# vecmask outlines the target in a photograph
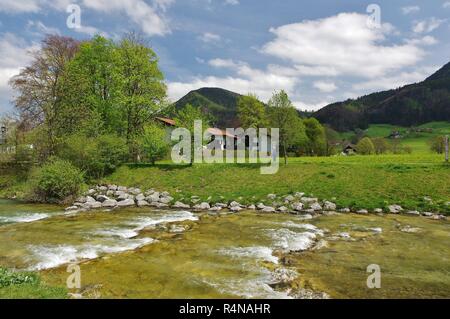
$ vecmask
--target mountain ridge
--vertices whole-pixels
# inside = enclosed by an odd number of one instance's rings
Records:
[[[358,128],[363,129],[367,128],[369,124],[388,124],[404,126],[413,126],[435,121],[450,121],[450,63],[448,63],[433,74],[421,82],[406,85],[400,88],[371,93],[355,99],[332,103],[313,113],[299,111],[299,115],[304,117],[308,116],[314,117],[319,120],[322,124],[326,124],[338,131],[350,131]],[[237,114],[237,101],[242,95],[225,89],[214,87],[206,87],[191,91],[174,104],[176,111],[182,108],[188,103],[196,107],[200,107],[205,114],[210,115],[214,119],[212,124],[220,128],[239,127],[240,123]]]

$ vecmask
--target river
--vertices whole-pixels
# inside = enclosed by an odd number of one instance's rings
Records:
[[[76,263],[80,265],[82,289],[74,292],[89,298],[350,298],[450,298],[450,224],[446,221],[435,221],[420,217],[340,214],[309,219],[297,215],[281,214],[258,214],[254,212],[231,213],[194,213],[186,211],[143,209],[136,208],[112,211],[96,211],[71,214],[56,206],[24,204],[12,201],[0,200],[0,265],[9,268],[38,271],[46,283],[57,286],[64,286],[68,276],[66,265]],[[381,267],[381,289],[368,289],[366,282],[369,274],[366,267],[375,263]]]

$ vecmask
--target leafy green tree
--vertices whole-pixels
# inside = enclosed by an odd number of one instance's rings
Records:
[[[259,101],[256,95],[251,94],[243,96],[239,98],[237,103],[238,117],[241,123],[241,125],[244,129],[251,128],[263,128],[267,126],[267,119],[265,107],[263,103]]]
[[[65,134],[72,134],[87,127],[94,127],[97,129],[92,133],[99,134],[106,132],[120,134],[124,132],[119,103],[120,97],[120,83],[121,75],[118,67],[119,63],[119,57],[117,51],[117,45],[112,41],[100,36],[95,36],[94,38],[81,44],[79,51],[72,61],[68,63],[66,72],[63,81],[63,85],[65,93],[63,102],[67,112],[62,112],[66,117],[65,122]]]
[[[365,137],[358,143],[356,147],[358,154],[365,155],[370,155],[375,153],[375,149],[374,144],[373,144],[371,139],[367,137]]]
[[[338,153],[337,145],[339,145],[342,139],[341,138],[338,132],[334,130],[330,127],[327,124],[324,128],[325,130],[326,140],[326,144],[327,148],[326,151],[326,155],[330,156]]]
[[[435,136],[437,137],[433,137],[430,141],[430,147],[431,151],[432,151],[439,154],[443,154],[445,151],[445,137],[443,136]]]
[[[204,128],[210,125],[208,116],[202,113],[200,109],[193,106],[187,103],[186,106],[178,111],[175,119],[177,126],[181,128],[185,128],[190,131],[191,135],[191,160],[190,164],[192,167],[194,160],[194,122],[197,120],[201,120]]]
[[[66,93],[61,84],[67,63],[72,59],[78,50],[79,46],[79,42],[72,38],[53,35],[49,35],[42,42],[41,48],[32,54],[33,58],[30,65],[22,69],[20,73],[12,78],[9,83],[18,93],[15,98],[14,103],[23,123],[27,126],[33,128],[39,126],[43,126],[47,141],[49,153],[53,154],[56,148],[58,136],[58,127],[62,127],[65,125],[60,121],[63,117],[62,104],[63,97]]]
[[[306,135],[308,137],[307,150],[308,154],[312,156],[321,156],[326,155],[327,149],[327,145],[325,129],[319,122],[316,118],[309,118],[302,121],[304,122]]]
[[[284,157],[285,164],[287,164],[287,153],[289,148],[297,143],[300,143],[302,138],[302,124],[297,112],[285,91],[281,90],[280,92],[274,93],[268,104],[267,112],[270,123],[273,128],[279,128],[280,147]]]
[[[375,149],[375,153],[379,155],[379,154],[383,154],[387,152],[389,148],[389,145],[385,138],[379,137],[375,138],[373,138],[371,139]]]
[[[126,131],[125,135],[128,144],[131,145],[133,140],[138,137],[143,133],[145,125],[160,111],[166,97],[166,86],[163,81],[163,75],[158,66],[158,59],[154,51],[149,47],[137,36],[133,34],[129,34],[120,42],[117,51],[119,62],[118,66],[120,75],[120,102],[123,120],[126,125]]]
[[[142,146],[145,154],[152,164],[154,165],[156,161],[162,159],[168,153],[170,144],[167,141],[166,130],[162,127],[155,123],[146,126],[142,138]]]

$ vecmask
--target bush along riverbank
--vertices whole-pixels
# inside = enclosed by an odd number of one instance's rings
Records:
[[[62,299],[67,298],[68,294],[65,288],[57,287],[51,287],[43,284],[38,274],[33,272],[17,272],[1,267],[0,268],[0,299],[36,298],[43,299]]]
[[[160,192],[153,189],[144,191],[139,188],[113,185],[99,185],[90,189],[75,201],[72,206],[66,208],[66,212],[79,212],[100,209],[113,210],[128,207],[147,207],[181,209],[196,211],[213,211],[218,212],[224,210],[235,213],[245,210],[255,210],[262,213],[287,213],[304,215],[305,218],[312,218],[316,215],[323,214],[328,215],[336,213],[377,214],[404,214],[412,216],[421,216],[437,220],[447,220],[446,216],[437,212],[420,212],[416,210],[408,210],[399,205],[393,204],[371,210],[367,209],[353,209],[346,207],[339,207],[332,201],[307,196],[302,192],[298,192],[286,195],[268,194],[265,200],[260,202],[250,203],[250,202],[243,204],[235,200],[226,202],[214,202],[211,197],[206,200],[202,200],[199,196],[192,196],[189,198],[180,198],[177,200],[168,192]],[[445,204],[450,206],[450,201]],[[428,197],[423,200],[431,200]]]

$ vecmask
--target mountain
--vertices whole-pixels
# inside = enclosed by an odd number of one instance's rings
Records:
[[[346,131],[353,130],[357,128],[365,129],[370,124],[388,124],[406,126],[414,126],[433,121],[450,121],[450,62],[422,82],[408,85],[397,89],[379,92],[367,95],[354,100],[349,100],[331,104],[319,110],[312,115],[321,122],[329,125],[336,130],[341,131]]]
[[[239,121],[237,115],[237,102],[241,95],[221,88],[202,88],[190,92],[175,103],[175,109],[178,110],[182,108],[187,104],[191,104],[195,107],[200,107],[204,113],[210,115],[213,119],[213,123],[216,127],[223,128],[239,127]]]

